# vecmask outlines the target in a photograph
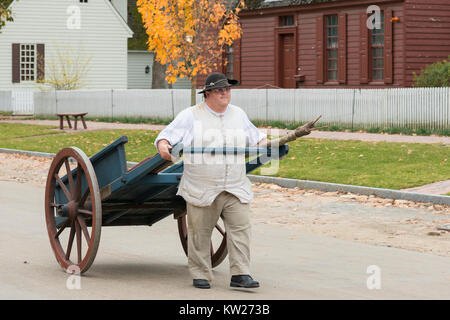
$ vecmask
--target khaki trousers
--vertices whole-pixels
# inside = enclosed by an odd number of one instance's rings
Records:
[[[249,219],[250,204],[241,203],[238,198],[227,192],[223,192],[219,194],[211,205],[206,207],[198,207],[187,203],[188,241],[188,266],[193,279],[204,279],[213,280],[211,257],[211,236],[220,216],[222,215],[225,227],[227,246],[229,257],[230,271],[231,275],[249,274],[250,254],[249,245],[250,247],[251,227]]]

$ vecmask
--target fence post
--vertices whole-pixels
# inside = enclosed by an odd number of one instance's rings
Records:
[[[171,98],[172,114],[173,117],[171,118],[173,119],[175,118],[174,105],[174,100],[173,89],[171,89]]]
[[[113,110],[114,106],[113,101],[113,89],[111,89],[111,121],[113,121],[114,117]]]
[[[56,86],[55,88],[55,114],[58,114],[58,106],[57,93]]]
[[[351,127],[351,131],[353,131],[354,123],[354,118],[355,102],[355,91],[358,89],[353,89],[353,93],[352,106],[352,114]]]
[[[444,128],[450,130],[450,87],[447,88],[448,93],[448,97],[447,102],[448,106],[447,110],[446,123],[446,128]]]
[[[266,125],[268,122],[268,88],[266,88]]]

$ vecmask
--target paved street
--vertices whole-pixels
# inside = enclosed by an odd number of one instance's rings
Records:
[[[257,223],[253,224],[252,264],[253,274],[262,284],[261,288],[250,291],[229,288],[228,261],[224,261],[215,271],[215,279],[211,290],[193,289],[187,267],[187,261],[180,244],[175,220],[169,217],[150,227],[117,227],[103,228],[99,250],[93,266],[81,279],[81,289],[69,290],[66,285],[68,276],[58,265],[51,250],[44,221],[44,188],[21,183],[0,181],[1,224],[0,229],[0,299],[450,299],[450,258],[389,247],[371,245],[317,235],[303,233],[278,226]],[[367,286],[368,277],[369,283],[376,286],[378,279],[382,288],[369,290]],[[376,278],[373,270],[378,270],[380,277]],[[361,205],[352,203],[351,208]]]

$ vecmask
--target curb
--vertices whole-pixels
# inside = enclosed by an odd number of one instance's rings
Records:
[[[450,196],[436,195],[411,192],[406,192],[397,190],[360,186],[340,184],[316,181],[303,180],[253,175],[247,175],[251,182],[266,183],[272,183],[287,188],[293,188],[298,187],[304,189],[314,189],[326,192],[347,192],[365,195],[374,195],[383,198],[403,200],[418,202],[431,203],[445,205],[450,205]],[[56,154],[1,148],[0,149],[0,153],[18,154],[38,157],[53,158]],[[127,162],[127,167],[129,168],[137,164],[137,162]]]
[[[37,157],[52,158],[57,154],[40,152],[30,151],[18,150],[14,149],[0,148],[0,153],[17,154],[31,156]]]
[[[383,198],[403,200],[407,200],[417,202],[432,203],[437,204],[450,205],[450,196],[436,195],[411,192],[406,192],[397,190],[360,186],[339,184],[315,181],[301,180],[273,177],[250,175],[248,176],[251,182],[268,183],[276,184],[282,187],[289,188],[293,188],[298,187],[304,189],[315,189],[327,192],[347,192],[364,195],[374,195]]]

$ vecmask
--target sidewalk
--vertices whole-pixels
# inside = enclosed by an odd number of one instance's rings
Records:
[[[312,133],[304,138],[314,138],[338,140],[358,140],[370,142],[385,141],[385,142],[414,143],[439,143],[450,146],[450,137],[446,136],[413,136],[397,134],[387,134],[365,133],[352,132],[318,131],[313,131]],[[112,123],[87,121],[86,122],[88,129],[79,129],[76,131],[112,130],[113,129],[132,129],[155,130],[162,130],[166,125],[146,124]],[[51,125],[59,127],[59,120],[0,120],[0,122],[17,123],[44,125]],[[290,131],[291,130],[281,129],[277,129],[280,135]],[[75,130],[68,129],[66,121],[64,124],[66,132],[72,132]],[[276,129],[259,128],[264,132]]]

